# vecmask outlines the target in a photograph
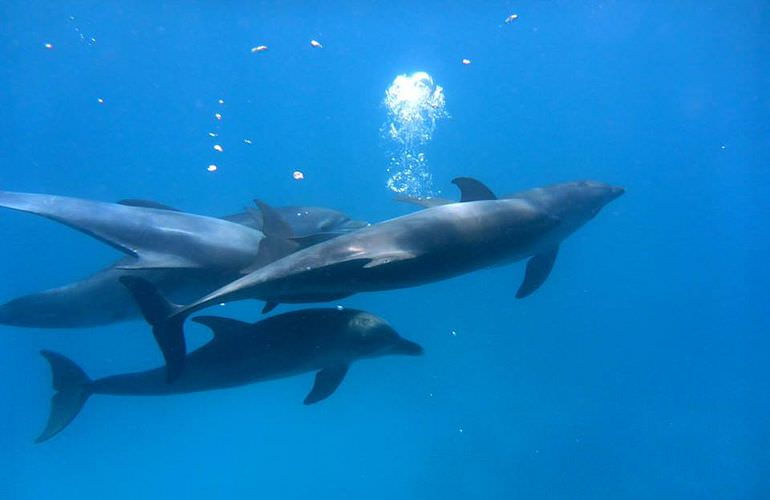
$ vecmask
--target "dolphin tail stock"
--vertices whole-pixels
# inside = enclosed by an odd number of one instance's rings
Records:
[[[60,432],[70,424],[78,414],[92,393],[92,381],[78,365],[63,355],[50,351],[42,350],[41,354],[49,363],[52,374],[52,385],[56,392],[51,399],[50,412],[46,426],[40,435],[36,438],[35,443],[41,443],[50,439]]]
[[[145,279],[133,276],[124,276],[118,279],[129,291],[137,303],[144,318],[151,326],[154,337],[161,351],[166,363],[167,382],[171,383],[180,376],[184,367],[186,352],[186,345],[183,328],[183,324],[188,314],[177,314],[184,308],[167,300],[160,292],[155,285]]]

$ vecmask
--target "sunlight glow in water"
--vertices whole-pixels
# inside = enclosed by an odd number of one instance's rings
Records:
[[[435,84],[431,76],[425,72],[417,72],[411,75],[398,75],[385,93],[384,103],[388,112],[388,119],[383,128],[383,133],[394,143],[389,160],[387,185],[392,191],[417,196],[430,196],[432,192],[432,179],[423,150],[425,145],[431,140],[437,121],[447,116],[445,109],[445,98],[442,87]]]

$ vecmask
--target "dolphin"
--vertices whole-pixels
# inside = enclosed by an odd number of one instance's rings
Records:
[[[205,325],[213,331],[214,339],[188,355],[186,372],[172,385],[166,384],[163,367],[140,372],[109,376],[92,381],[80,367],[64,356],[50,351],[40,352],[50,364],[55,393],[51,400],[51,409],[46,427],[35,441],[39,443],[48,440],[63,430],[77,415],[92,394],[136,396],[157,396],[205,391],[234,387],[316,371],[315,382],[304,402],[307,406],[329,397],[343,380],[352,361],[388,355],[420,355],[423,351],[420,345],[403,338],[384,320],[367,312],[350,309],[325,308],[301,310],[274,316],[252,324],[222,317],[208,316],[197,317],[192,320]]]
[[[263,312],[269,311],[279,303],[298,303],[336,300],[356,293],[409,287],[446,279],[476,270],[531,257],[518,297],[526,296],[540,286],[548,276],[561,241],[594,216],[602,207],[622,194],[624,189],[593,181],[569,183],[542,188],[532,200],[524,198],[497,199],[487,187],[473,179],[459,178],[452,181],[461,188],[462,202],[437,206],[383,222],[296,252],[251,273],[186,306],[181,306],[168,301],[152,284],[139,279],[120,278],[134,295],[160,346],[167,363],[169,380],[173,380],[182,371],[185,354],[183,324],[187,315],[216,303],[253,298],[267,302]]]
[[[0,206],[20,211],[32,213],[60,222],[104,242],[130,257],[118,266],[123,269],[222,268],[241,270],[254,264],[260,245],[265,237],[261,231],[221,219],[162,209],[101,202],[53,195],[6,192],[0,192]]]
[[[325,207],[292,205],[272,207],[276,214],[290,226],[294,240],[306,243],[311,242],[315,243],[368,226],[367,222],[353,219],[339,211]],[[250,209],[246,211],[221,217],[225,220],[248,226],[258,230],[263,230],[263,220],[261,212]],[[162,209],[180,212],[181,210],[152,200],[136,199],[127,199],[117,202],[124,205]]]
[[[551,243],[546,250],[532,256],[528,263],[524,281],[516,294],[516,298],[524,298],[538,289],[549,275],[558,252],[560,242],[595,216],[604,205],[624,193],[624,188],[610,186],[596,181],[583,180],[552,185],[518,192],[501,197],[501,199],[522,199],[560,219],[559,229],[550,235]],[[428,208],[446,205],[457,202],[448,199],[436,197],[424,197],[398,196],[396,200]],[[487,197],[494,196],[488,188],[474,178],[458,178],[457,180],[463,187],[465,196],[470,193],[477,197]],[[601,203],[603,193],[607,193],[607,202]]]
[[[226,254],[217,265],[197,268],[169,268],[129,269],[134,263],[134,257],[128,257],[79,281],[16,298],[0,306],[0,324],[27,327],[52,328],[71,328],[95,326],[133,319],[139,315],[139,309],[125,288],[118,280],[121,276],[140,276],[152,282],[173,300],[189,302],[240,277],[238,266],[230,266]],[[334,237],[367,226],[366,222],[354,220],[342,212],[322,207],[304,206],[273,207],[274,215],[290,226],[282,229],[300,247]],[[114,232],[121,233],[121,218],[138,211],[121,209],[108,204],[40,195],[24,195],[17,193],[0,193],[0,206],[19,209],[52,218],[74,227],[91,224],[81,214],[99,210],[106,218],[113,214],[116,218]],[[248,210],[242,213],[225,216],[220,219],[259,231],[239,230],[243,234],[260,238],[266,221],[261,210]],[[182,220],[188,220],[184,213],[172,207],[150,200],[129,199],[117,202],[122,206],[177,212]],[[271,258],[264,255],[250,264],[256,266],[269,262]],[[227,248],[229,242],[215,240],[206,244]],[[178,249],[183,255],[187,250],[187,242],[179,241]],[[149,227],[159,227],[153,220]],[[208,226],[201,224],[201,230]]]

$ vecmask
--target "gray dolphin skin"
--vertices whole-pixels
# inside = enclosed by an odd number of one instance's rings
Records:
[[[44,195],[33,195],[0,192],[0,206],[30,212],[53,219],[92,235],[98,230],[91,227],[101,223],[103,233],[109,230],[111,238],[119,237],[122,245],[142,222],[151,231],[134,239],[140,240],[178,231],[197,235],[197,239],[174,239],[171,246],[159,246],[161,250],[187,261],[190,254],[206,252],[199,247],[201,240],[210,253],[214,249],[214,263],[200,267],[129,269],[136,265],[134,256],[126,258],[80,281],[16,298],[0,306],[0,324],[27,327],[50,328],[72,328],[97,326],[136,318],[140,312],[135,302],[118,279],[123,276],[140,276],[150,281],[174,301],[190,302],[240,277],[243,264],[256,268],[281,255],[285,248],[272,256],[258,250],[249,257],[232,259],[233,242],[214,237],[218,233],[209,226],[220,224],[185,213],[154,201],[144,200],[123,200],[115,204]],[[289,227],[292,239],[301,246],[325,240],[367,226],[366,222],[353,220],[339,211],[321,207],[285,206],[272,209]],[[221,217],[229,223],[248,227],[243,229],[223,224],[241,236],[234,239],[236,243],[249,238],[258,239],[257,249],[263,237],[264,218],[260,209]],[[158,212],[141,209],[172,211],[172,218],[188,222],[186,232],[177,224],[169,224],[165,218],[155,219]],[[93,213],[98,213],[101,220],[93,221]],[[126,217],[138,217],[138,220],[126,222]]]
[[[179,306],[169,302],[150,283],[133,279],[121,279],[133,293],[160,346],[167,364],[169,381],[174,380],[182,371],[185,354],[183,324],[187,316],[212,304],[252,298],[267,302],[264,311],[269,311],[279,303],[298,303],[336,300],[356,293],[415,286],[449,278],[487,267],[529,258],[526,274],[517,296],[524,297],[539,287],[549,274],[561,241],[597,214],[602,207],[622,194],[624,189],[593,181],[571,182],[528,191],[518,198],[497,199],[487,187],[475,179],[459,178],[452,181],[461,188],[462,202],[441,205],[377,224],[296,252],[255,271],[186,306]]]
[[[220,268],[224,266],[233,270],[240,270],[254,264],[264,234],[258,230],[220,219],[161,209],[100,202],[60,196],[39,194],[0,192],[0,206],[39,215],[67,225],[102,241],[131,257],[119,266],[124,269],[173,268]]]
[[[351,363],[357,360],[390,355],[420,355],[423,351],[419,345],[403,338],[381,318],[367,312],[349,309],[326,308],[302,310],[274,316],[253,324],[226,318],[209,316],[197,317],[192,320],[212,328],[214,339],[188,355],[186,370],[173,385],[165,383],[165,370],[161,368],[92,380],[72,361],[55,352],[41,351],[51,366],[54,390],[48,423],[36,442],[46,441],[64,429],[77,415],[90,396],[96,394],[131,396],[157,396],[223,389],[316,371],[315,383],[303,403],[313,404],[330,396],[343,380]]]

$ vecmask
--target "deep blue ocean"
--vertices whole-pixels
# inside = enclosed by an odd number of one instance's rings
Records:
[[[385,92],[397,76],[426,71],[445,98],[431,138],[413,146],[434,183],[410,188],[457,199],[453,177],[474,176],[500,194],[580,178],[625,186],[626,192],[564,243],[548,282],[529,298],[514,299],[525,268],[521,262],[410,289],[361,294],[331,304],[370,310],[426,349],[423,357],[387,357],[355,363],[335,395],[315,406],[302,405],[312,374],[219,391],[166,397],[92,396],[74,422],[50,442],[32,444],[45,423],[52,393],[50,369],[38,351],[48,348],[74,359],[92,378],[156,367],[163,361],[146,324],[140,320],[93,328],[52,330],[0,326],[0,499],[443,499],[770,499],[770,235],[767,222],[770,192],[770,6],[766,0],[737,1],[321,2],[172,1],[150,2],[9,0],[0,4],[0,189],[112,201],[138,197],[213,216],[242,211],[256,197],[274,205],[320,205],[375,223],[411,212],[387,185],[395,144],[388,135]],[[114,249],[62,225],[36,216],[0,210],[0,302],[82,278],[122,257]],[[207,312],[258,321],[262,302],[242,301]],[[187,324],[189,343],[198,346],[210,337],[204,326]],[[277,313],[306,307],[282,304]]]

